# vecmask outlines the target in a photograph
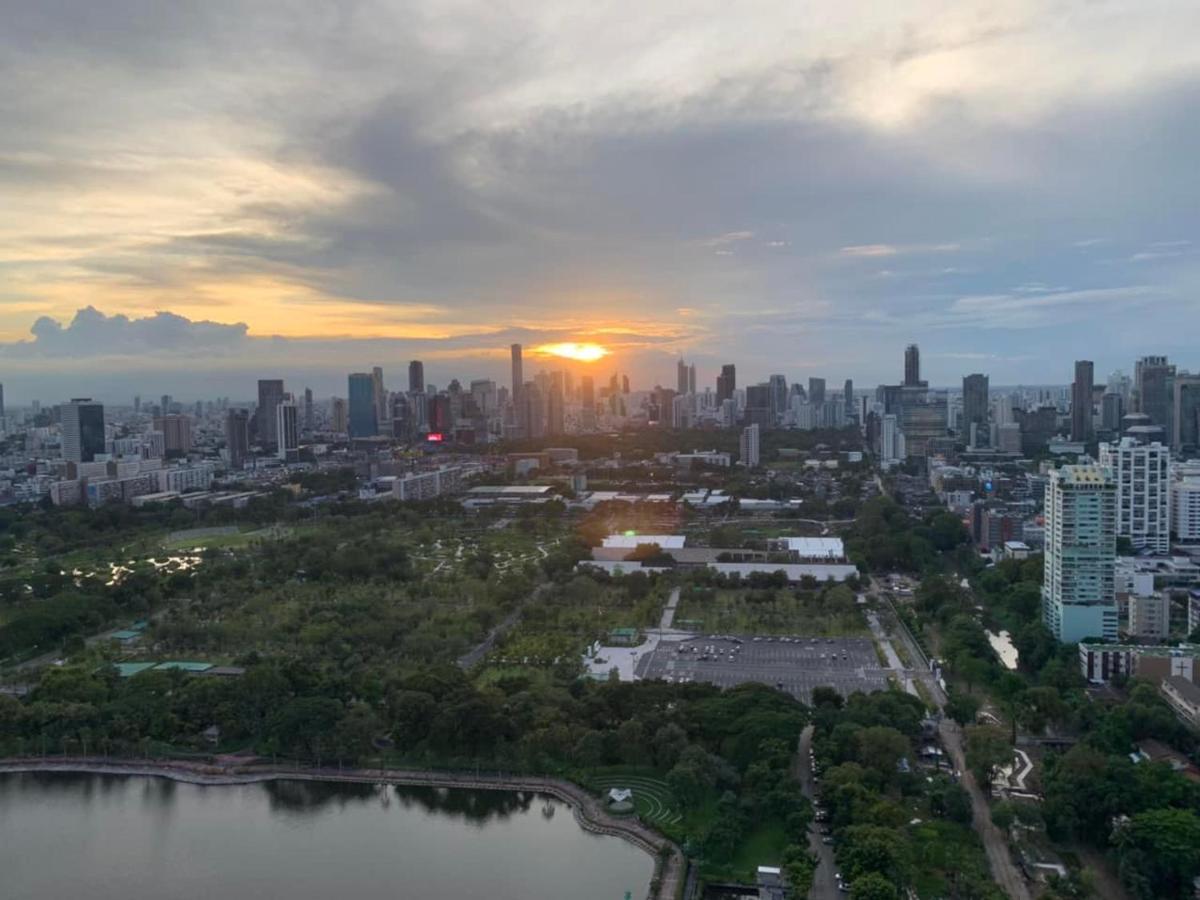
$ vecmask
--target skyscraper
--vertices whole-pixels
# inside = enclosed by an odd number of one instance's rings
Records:
[[[274,408],[282,401],[284,393],[284,382],[280,379],[258,380],[258,405],[256,411],[256,419],[258,442],[265,447],[274,447],[277,443],[277,417]]]
[[[295,402],[288,398],[277,405],[277,432],[278,440],[277,455],[279,459],[285,462],[296,462],[299,458],[299,410]]]
[[[1170,455],[1167,447],[1159,443],[1142,444],[1133,438],[1125,437],[1118,444],[1101,443],[1099,447],[1100,465],[1111,470],[1116,486],[1116,535],[1130,539],[1134,549],[1166,555],[1170,550]]]
[[[521,389],[524,384],[522,354],[522,346],[518,343],[513,343],[510,348],[511,354],[512,398],[514,404],[518,401]]]
[[[689,368],[681,356],[677,363],[677,394],[681,395],[689,393]]]
[[[4,393],[3,384],[0,384],[0,418],[3,418],[5,415],[4,398]]]
[[[1116,487],[1109,470],[1093,465],[1073,465],[1050,472],[1045,495],[1045,539],[1043,605],[1043,621],[1056,639],[1064,643],[1074,643],[1088,637],[1117,638],[1118,616],[1114,579],[1116,548]]]
[[[969,434],[971,424],[982,425],[987,424],[989,401],[989,380],[987,375],[976,373],[963,378],[963,414],[961,432]]]
[[[225,436],[228,459],[230,468],[234,470],[239,470],[243,468],[248,452],[248,427],[249,419],[248,410],[237,408],[227,410],[225,425]]]
[[[303,426],[305,430],[311,432],[314,426],[313,393],[311,388],[306,387],[304,393],[304,407]]]
[[[911,344],[906,347],[904,355],[904,385],[911,387],[921,386],[922,382],[920,376],[920,353],[918,345]]]
[[[62,406],[60,412],[62,447],[62,455],[65,460],[76,463],[91,462],[99,455],[105,453],[105,425],[103,405],[88,398],[77,398]]]
[[[410,393],[422,393],[425,389],[425,384],[423,362],[419,360],[413,360],[409,362],[408,373],[408,389]]]
[[[1093,437],[1092,412],[1093,405],[1094,364],[1086,359],[1075,362],[1075,375],[1072,388],[1071,407],[1071,440],[1078,442],[1090,442]]]
[[[1135,380],[1134,389],[1138,412],[1149,416],[1151,425],[1162,426],[1169,446],[1174,442],[1173,411],[1175,366],[1170,364],[1166,356],[1147,356],[1137,361],[1135,368]]]
[[[854,392],[854,387],[852,379],[846,379],[844,383],[843,392],[844,415],[847,423],[852,423],[856,416],[856,410]]]
[[[752,424],[743,429],[740,440],[740,459],[743,465],[749,468],[757,467],[760,463],[760,436],[758,424]]]
[[[331,399],[331,428],[335,433],[344,434],[348,432],[349,417],[348,414],[348,403],[345,398],[335,397]]]
[[[825,378],[810,377],[808,385],[808,401],[811,405],[820,407],[825,401]]]
[[[781,374],[771,374],[768,383],[770,387],[770,405],[772,425],[779,424],[788,408],[788,396],[789,390],[787,381],[785,376]]]
[[[362,438],[374,436],[378,433],[378,420],[376,414],[375,393],[373,376],[368,373],[353,373],[348,376],[348,433],[351,438]]]
[[[721,372],[717,379],[716,390],[716,397],[718,405],[725,401],[733,398],[736,387],[736,368],[734,364],[727,364],[722,366]]]
[[[687,393],[694,395],[696,392],[696,369],[695,364],[690,364],[688,367],[688,389]]]
[[[154,430],[162,432],[164,445],[164,450],[167,455],[184,455],[192,449],[192,422],[189,416],[174,414],[156,416],[153,421]]]
[[[387,420],[390,414],[387,399],[387,393],[384,383],[382,367],[374,367],[372,371],[372,395],[375,406],[375,413],[377,426]]]
[[[584,429],[591,430],[595,428],[596,421],[595,414],[596,407],[593,375],[585,375],[581,377],[580,384],[581,422]]]
[[[1176,453],[1196,453],[1200,448],[1200,375],[1177,374],[1174,380],[1173,413],[1172,418],[1174,429],[1172,446]]]

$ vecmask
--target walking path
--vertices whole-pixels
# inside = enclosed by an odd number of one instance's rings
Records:
[[[668,601],[662,615],[660,622],[660,630],[667,630],[672,628],[674,616],[681,592],[680,587],[675,587],[669,596]]]
[[[684,859],[679,847],[635,818],[614,817],[603,808],[602,801],[572,782],[540,776],[513,776],[501,774],[433,772],[419,770],[293,768],[253,764],[229,766],[183,761],[121,761],[92,757],[71,757],[58,759],[24,758],[0,759],[0,773],[41,772],[63,772],[158,777],[199,785],[242,785],[278,780],[292,780],[407,785],[483,790],[531,791],[550,795],[569,805],[579,825],[587,831],[621,838],[651,855],[656,861],[655,881],[648,887],[647,900],[675,900],[684,877]]]

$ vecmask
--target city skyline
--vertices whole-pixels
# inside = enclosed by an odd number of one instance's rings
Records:
[[[8,126],[0,136],[0,179],[7,201],[0,215],[0,369],[15,398],[70,396],[72,379],[107,397],[156,380],[175,394],[202,378],[220,395],[264,367],[297,378],[300,357],[317,378],[422,357],[435,383],[445,370],[500,379],[505,346],[597,342],[613,350],[609,361],[642,383],[662,381],[681,352],[707,373],[729,359],[762,362],[749,376],[847,374],[863,385],[891,380],[891,361],[909,341],[921,344],[924,378],[939,386],[985,370],[994,384],[1061,382],[1057,355],[1093,360],[1101,373],[1147,350],[1185,359],[1196,321],[1197,208],[1192,117],[1200,10],[1167,2],[1086,4],[852,4],[706,6],[661,16],[648,9],[614,17],[600,8],[527,5],[519,12],[382,2],[330,7],[326,18],[289,3],[246,13],[240,5],[156,10],[75,2],[18,6],[0,36],[0,63],[14,75],[0,89]]]

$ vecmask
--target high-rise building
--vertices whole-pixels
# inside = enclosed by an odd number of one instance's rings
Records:
[[[745,393],[745,401],[744,419],[747,424],[757,424],[765,427],[770,424],[773,418],[772,405],[772,392],[770,383],[762,383],[747,386]]]
[[[1117,638],[1118,616],[1114,579],[1116,550],[1116,486],[1109,470],[1093,465],[1073,465],[1050,472],[1045,495],[1045,538],[1043,604],[1043,619],[1050,632],[1062,643],[1074,643],[1089,637],[1112,639]]]
[[[279,459],[285,462],[296,462],[299,458],[299,409],[293,400],[287,399],[277,405],[277,434],[278,438],[277,455]]]
[[[513,403],[516,404],[519,398],[520,392],[524,384],[523,372],[522,349],[522,345],[518,343],[513,343],[510,348],[511,354],[512,398]]]
[[[727,400],[732,400],[736,389],[736,368],[734,364],[726,364],[722,366],[721,372],[717,379],[716,388],[716,398],[718,406]]]
[[[378,435],[378,424],[373,375],[369,373],[351,373],[348,378],[348,433],[351,438],[364,438]]]
[[[1130,539],[1134,549],[1166,555],[1170,550],[1170,512],[1171,486],[1169,470],[1170,460],[1169,449],[1158,442],[1143,445],[1133,438],[1125,437],[1115,444],[1101,443],[1099,447],[1099,461],[1101,466],[1111,470],[1116,486],[1116,535]]]
[[[696,395],[696,369],[695,364],[690,364],[688,367],[688,389],[687,394]]]
[[[685,394],[690,393],[689,386],[689,367],[681,357],[677,362],[677,394]]]
[[[845,420],[849,423],[853,423],[857,413],[854,394],[854,387],[852,379],[846,379],[844,383],[843,392],[843,400]]]
[[[770,393],[770,403],[771,425],[778,425],[782,420],[789,407],[788,397],[789,393],[788,383],[785,376],[781,374],[771,374],[768,381]]]
[[[1186,543],[1200,543],[1200,463],[1177,463],[1173,468],[1171,508],[1173,534],[1176,540]]]
[[[824,378],[810,377],[808,383],[808,401],[811,405],[819,407],[825,402],[825,393],[826,383]]]
[[[546,423],[545,414],[546,402],[541,389],[536,382],[527,382],[522,386],[518,401],[518,423],[523,437],[534,439],[541,438],[546,435]]]
[[[135,395],[133,399],[133,409],[135,414],[140,413],[141,409],[141,399],[140,395]]]
[[[344,434],[348,432],[349,421],[348,410],[348,401],[344,398],[335,397],[331,399],[331,406],[330,410],[331,418],[331,428],[335,433]]]
[[[384,383],[382,367],[373,367],[372,372],[372,396],[375,408],[377,431],[388,418],[390,414],[387,392]]]
[[[188,453],[192,448],[192,422],[190,417],[177,414],[168,414],[153,418],[153,424],[154,430],[162,432],[164,437],[164,450],[169,455],[179,455]]]
[[[248,453],[249,444],[248,435],[249,416],[247,410],[238,408],[227,410],[225,425],[225,436],[228,459],[230,468],[234,470],[241,470],[244,466]]]
[[[920,376],[920,353],[918,345],[912,343],[906,347],[904,354],[904,386],[915,387],[923,385]]]
[[[3,384],[0,384],[0,419],[4,418],[5,414],[4,397],[4,393]]]
[[[989,395],[989,380],[987,375],[976,373],[963,378],[963,413],[960,432],[969,433],[971,424],[982,426],[988,422]]]
[[[1194,454],[1200,451],[1200,375],[1180,374],[1174,376],[1173,412],[1172,416],[1173,432],[1172,447],[1177,454]]]
[[[1093,402],[1094,368],[1093,362],[1088,360],[1080,360],[1075,362],[1075,373],[1071,398],[1071,441],[1086,443],[1093,439]]]
[[[594,378],[590,375],[581,376],[580,385],[581,425],[586,430],[594,430],[596,423],[596,406],[594,384]]]
[[[550,435],[558,435],[565,432],[565,418],[563,381],[561,372],[555,372],[551,379],[549,390],[546,396],[546,433]]]
[[[1134,391],[1138,412],[1149,416],[1150,424],[1162,427],[1164,431],[1168,445],[1172,445],[1174,440],[1173,413],[1175,366],[1170,364],[1166,356],[1147,356],[1137,361],[1135,368]]]
[[[1125,413],[1124,398],[1120,393],[1108,391],[1102,395],[1101,404],[1101,429],[1109,435],[1115,435],[1120,431],[1121,421]]]
[[[303,426],[305,431],[312,432],[314,425],[313,392],[311,388],[306,387],[304,393],[304,403]]]
[[[280,379],[258,380],[258,405],[256,411],[257,438],[260,445],[267,447],[274,447],[277,443],[277,416],[274,408],[283,400],[284,392],[284,382]]]
[[[103,405],[88,398],[75,398],[60,408],[60,417],[63,459],[76,463],[92,462],[97,455],[102,455],[105,451],[105,422]]]
[[[160,408],[160,414],[165,415],[171,413],[172,401],[171,395],[166,394],[161,395]]]
[[[743,465],[749,468],[757,467],[760,463],[760,436],[758,424],[752,424],[743,429],[740,440],[740,459]]]
[[[425,389],[425,382],[423,362],[419,360],[413,360],[409,362],[408,373],[408,381],[409,385],[408,389],[410,393],[422,393]]]

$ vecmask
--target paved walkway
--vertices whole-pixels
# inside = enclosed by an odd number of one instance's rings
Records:
[[[434,772],[419,770],[293,768],[251,765],[226,766],[186,761],[119,761],[90,757],[71,757],[55,759],[32,758],[0,760],[0,773],[60,771],[133,776],[163,777],[182,782],[205,785],[227,785],[250,784],[276,780],[291,780],[410,785],[482,790],[532,791],[548,794],[570,805],[578,824],[587,831],[621,838],[650,854],[656,861],[656,883],[648,887],[647,900],[675,900],[684,877],[685,863],[679,847],[635,818],[610,816],[598,798],[572,782],[539,776],[513,776],[501,774]]]
[[[661,618],[660,625],[660,630],[667,630],[672,628],[676,608],[680,598],[681,591],[680,587],[675,587],[670,594]]]

